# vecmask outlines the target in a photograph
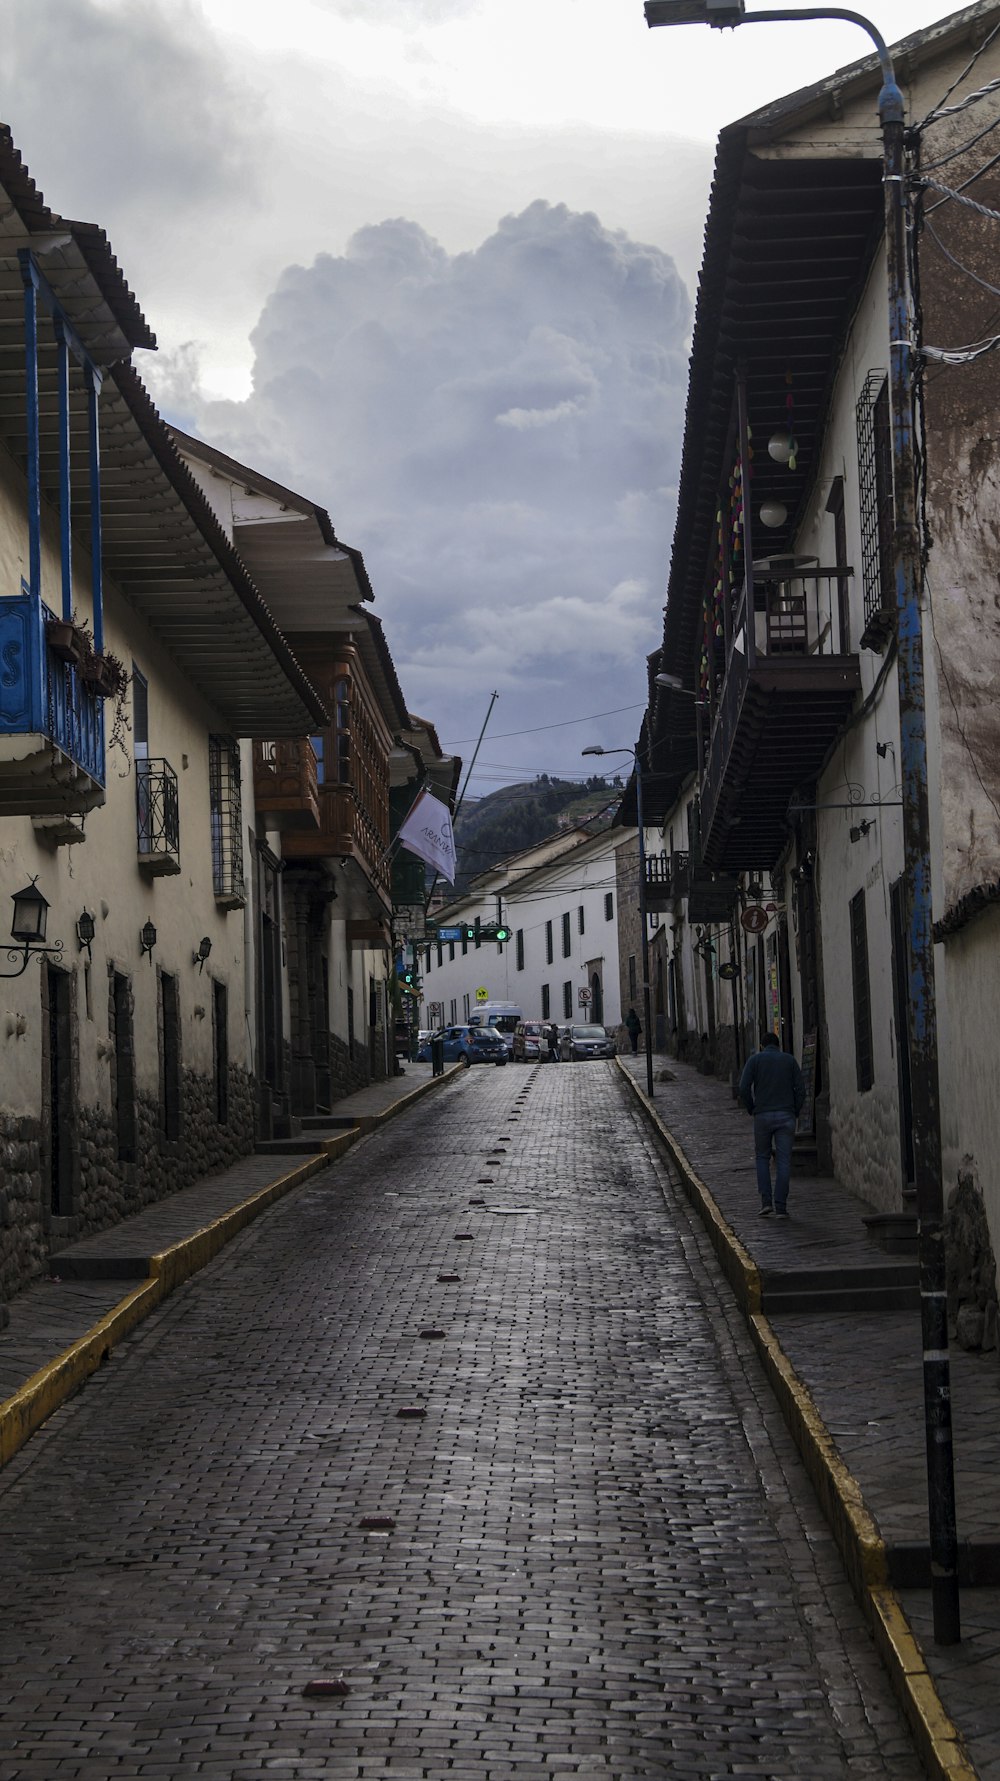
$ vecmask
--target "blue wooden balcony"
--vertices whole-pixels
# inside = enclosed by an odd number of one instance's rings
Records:
[[[81,814],[105,802],[105,729],[103,699],[84,683],[78,667],[59,658],[49,644],[45,625],[55,617],[37,596],[23,591],[19,596],[0,597],[0,815],[68,813]]]

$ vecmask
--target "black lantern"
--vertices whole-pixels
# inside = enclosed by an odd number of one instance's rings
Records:
[[[140,957],[144,954],[148,955],[150,966],[152,962],[152,952],[157,942],[157,931],[152,921],[147,920],[140,932]]]
[[[22,890],[13,894],[14,912],[10,932],[17,946],[8,949],[8,957],[12,962],[21,960],[17,970],[0,974],[5,977],[15,977],[24,973],[31,957],[36,954],[59,954],[62,950],[61,940],[46,946],[45,941],[49,905],[34,879]]]
[[[14,911],[11,930],[13,939],[23,945],[42,945],[45,940],[49,903],[38,889],[36,880],[32,880],[24,889],[13,895]]]
[[[203,971],[205,963],[211,953],[212,943],[210,937],[204,936],[199,943],[198,948],[193,957],[193,962],[199,965],[199,973]]]
[[[89,959],[91,955],[91,948],[96,932],[96,922],[92,913],[84,908],[76,923],[76,934],[80,950],[86,949]]]

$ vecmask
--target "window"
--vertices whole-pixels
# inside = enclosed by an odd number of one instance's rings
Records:
[[[874,1079],[870,987],[865,902],[865,894],[862,888],[851,901],[849,910],[851,959],[853,991],[857,1084],[859,1092],[865,1092],[873,1086]]]
[[[546,984],[541,987],[541,1013],[544,1020],[550,1018],[551,1009],[550,1006],[550,992],[549,985]]]
[[[133,660],[132,665],[132,709],[133,755],[136,761],[148,759],[149,745],[148,682]]]
[[[636,985],[636,960],[634,955],[630,955],[628,959],[628,993],[630,1003],[634,1004],[636,997],[637,990]]]
[[[571,919],[570,914],[567,910],[561,918],[562,932],[562,957],[569,957],[571,953],[572,942],[571,937]]]
[[[553,928],[551,920],[545,923],[545,936],[546,962],[551,964],[554,958],[553,935]]]
[[[464,926],[461,939],[462,954],[464,958],[468,952],[468,941]]]
[[[614,902],[613,893],[606,893],[604,900],[604,912],[606,921],[612,921],[614,914]]]
[[[457,1001],[453,998],[450,1002],[449,1024],[453,1025],[457,1024]]]
[[[443,944],[439,941],[437,944],[437,965],[439,968],[443,967]]]
[[[449,962],[454,962],[456,954],[455,951],[455,942],[449,942]],[[454,1024],[453,1020],[452,1024]]]
[[[578,906],[578,931],[581,936],[585,931],[585,910],[583,905]]]
[[[240,756],[238,742],[230,737],[214,735],[209,737],[209,770],[213,887],[215,899],[230,907],[242,907],[245,900],[244,886]]]
[[[469,993],[463,994],[463,1022],[467,1024],[470,1017],[471,1002]]]
[[[425,974],[429,974],[432,967],[432,949],[430,944],[427,944],[425,951]]]
[[[516,930],[515,943],[516,969],[519,971],[523,971],[525,967],[524,933],[523,929]]]
[[[834,562],[838,570],[846,571],[848,567],[847,543],[843,477],[839,476],[833,479],[826,504],[826,510],[834,519]],[[838,654],[850,654],[849,577],[845,574],[838,578],[836,599],[840,634],[836,640]]]
[[[347,988],[347,1012],[348,1046],[349,1059],[353,1062],[355,1055],[354,993],[352,987]]]
[[[573,1013],[573,988],[572,981],[568,981],[563,984],[563,1011],[565,1019],[571,1020]]]

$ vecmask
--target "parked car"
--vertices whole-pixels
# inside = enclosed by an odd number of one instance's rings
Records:
[[[574,1025],[563,1030],[560,1045],[560,1058],[566,1061],[597,1057],[602,1058],[614,1057],[616,1049],[613,1038],[609,1035],[603,1025],[589,1024],[585,1025]]]
[[[471,1028],[467,1026],[446,1027],[442,1032],[430,1036],[420,1047],[417,1054],[418,1062],[432,1062],[431,1045],[435,1038],[442,1038],[444,1042],[444,1062],[485,1063],[505,1066],[508,1060],[507,1048],[502,1036],[489,1029]]]
[[[521,1021],[516,1026],[513,1037],[512,1054],[515,1061],[548,1061],[550,1057],[550,1049],[547,1028],[547,1024],[539,1021]]]

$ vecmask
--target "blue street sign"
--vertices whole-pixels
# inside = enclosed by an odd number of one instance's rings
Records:
[[[461,940],[462,935],[462,929],[458,927],[441,927],[437,929],[436,936],[437,940],[441,942],[449,942]]]

